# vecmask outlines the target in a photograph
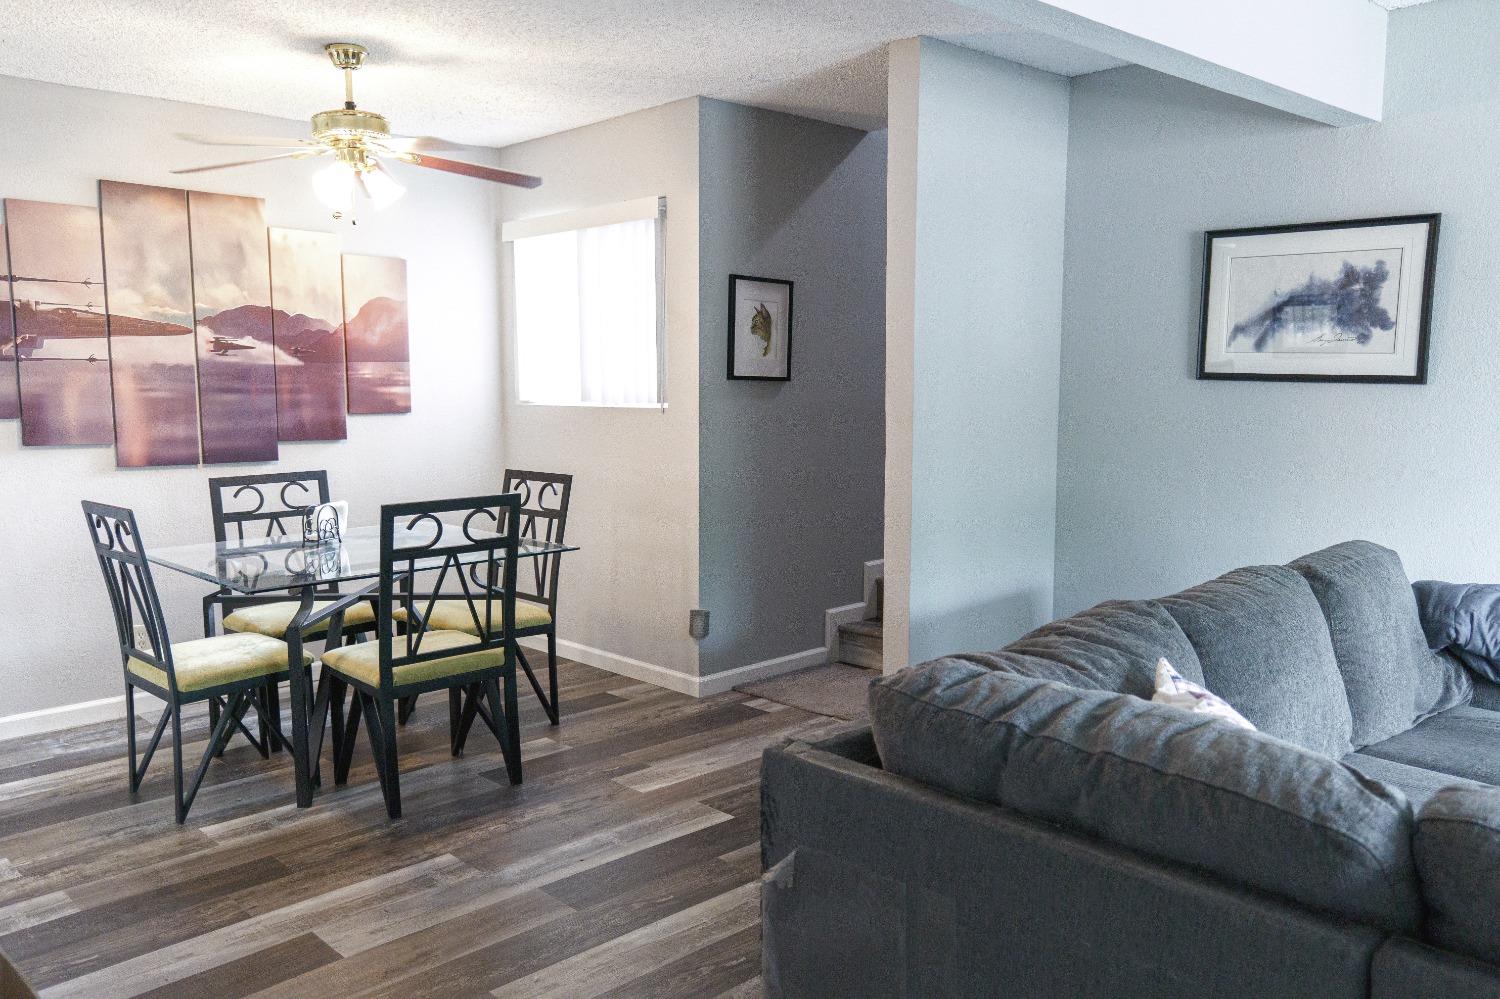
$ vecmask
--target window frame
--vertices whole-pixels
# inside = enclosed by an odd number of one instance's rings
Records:
[[[668,399],[665,276],[667,199],[662,195],[511,221],[501,223],[501,241],[506,245],[508,297],[507,310],[511,332],[509,351],[513,372],[511,382],[516,404],[528,407],[634,410],[667,409]],[[520,343],[521,335],[517,305],[518,299],[514,245],[517,240],[644,220],[655,220],[655,275],[656,319],[655,342],[657,377],[657,402],[613,403],[584,401],[529,401],[521,397]]]

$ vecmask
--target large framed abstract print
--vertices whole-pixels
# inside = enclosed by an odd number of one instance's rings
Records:
[[[1203,289],[1198,378],[1203,379],[1398,383],[1425,384],[1429,333],[1440,215],[1428,214],[1205,232]]]

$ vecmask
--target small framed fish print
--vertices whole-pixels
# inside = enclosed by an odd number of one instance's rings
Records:
[[[1419,215],[1214,231],[1205,233],[1202,313],[1198,379],[1425,384],[1440,215]]]
[[[729,275],[729,317],[728,378],[739,380],[789,381],[793,309],[793,281],[737,275]]]

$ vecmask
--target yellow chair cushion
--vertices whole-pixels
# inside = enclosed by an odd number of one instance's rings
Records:
[[[298,601],[283,601],[242,607],[225,617],[224,628],[228,632],[257,634],[280,639],[284,637],[292,619],[300,605]],[[370,603],[362,601],[347,608],[344,613],[344,627],[370,625],[374,623],[375,616]],[[305,630],[304,638],[322,634],[326,631],[327,621]],[[315,601],[314,613],[324,611],[336,601],[331,600]]]
[[[429,628],[457,631],[476,636],[475,616],[485,616],[484,602],[477,598],[471,606],[467,599],[437,600],[426,620]],[[515,607],[515,622],[518,631],[547,625],[552,622],[547,607],[532,602],[517,600]],[[491,603],[490,615],[495,621],[489,630],[500,631],[502,611],[502,604],[497,600]],[[406,608],[397,606],[392,609],[392,618],[402,622],[407,620]],[[414,600],[418,613],[426,613],[426,601]]]
[[[503,648],[480,649],[436,659],[396,666],[392,671],[393,687],[468,673],[504,665],[506,654]],[[326,651],[321,658],[324,665],[347,677],[376,688],[380,685],[379,641],[369,641]],[[424,634],[418,648],[418,654],[438,652],[474,645],[475,636],[455,631],[431,630]],[[405,639],[397,635],[392,640],[393,655],[404,655]]]
[[[233,634],[213,637],[172,644],[171,650],[178,691],[192,692],[251,678],[287,673],[288,667],[288,648],[283,642],[259,634]],[[128,659],[127,668],[132,674],[165,689],[169,680],[164,670],[135,657]],[[303,654],[304,664],[310,665],[313,657]]]

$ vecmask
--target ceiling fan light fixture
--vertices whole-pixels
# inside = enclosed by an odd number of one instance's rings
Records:
[[[363,202],[377,211],[384,209],[404,195],[405,188],[384,171],[360,166],[341,158],[333,161],[313,175],[313,189],[318,200],[333,211],[356,216]]]

